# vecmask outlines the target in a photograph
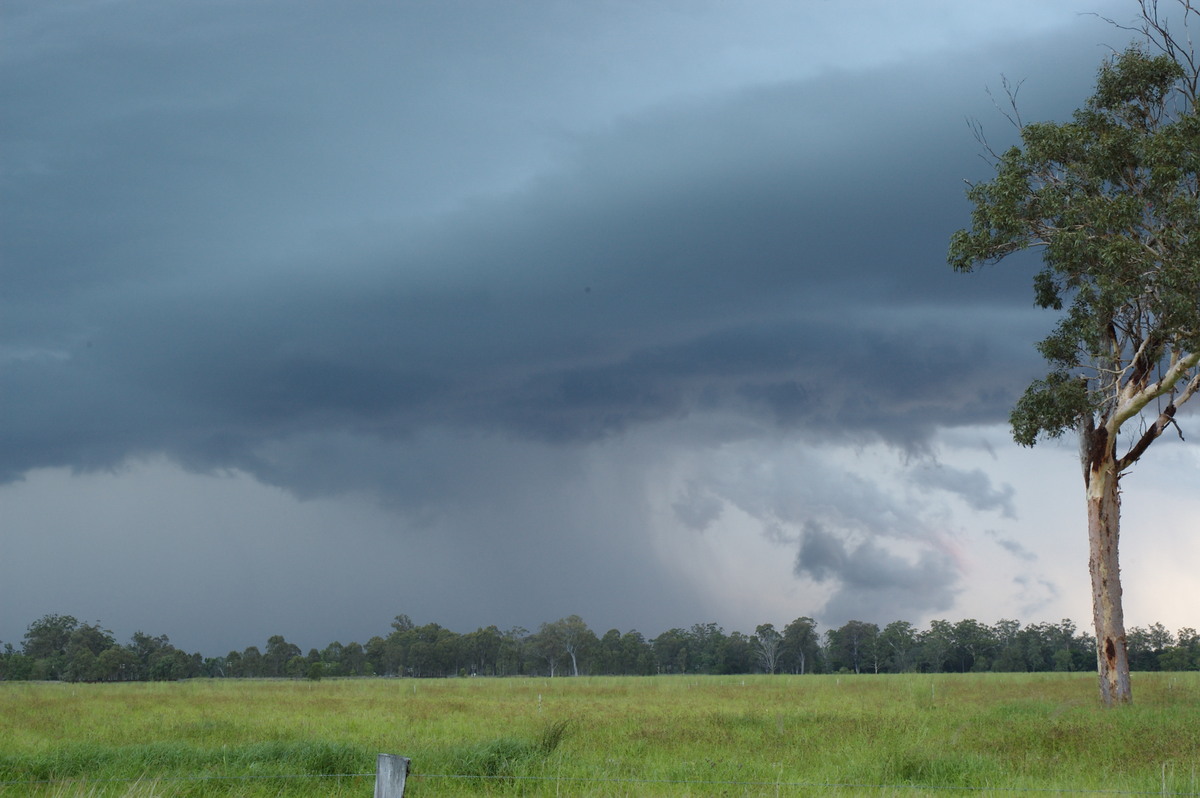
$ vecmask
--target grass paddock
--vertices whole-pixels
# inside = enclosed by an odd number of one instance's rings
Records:
[[[366,796],[372,792],[376,753],[400,753],[414,762],[406,795],[568,795],[577,796],[840,795],[916,796],[1036,794],[1200,794],[1200,673],[1134,674],[1135,705],[1107,711],[1097,705],[1094,674],[1024,674],[448,679],[340,679],[319,681],[223,680],[112,684],[0,683],[0,796]]]

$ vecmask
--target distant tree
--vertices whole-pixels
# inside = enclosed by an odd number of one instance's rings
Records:
[[[71,681],[97,681],[104,678],[103,669],[99,662],[99,655],[117,645],[111,631],[102,628],[98,622],[94,624],[79,624],[69,635],[65,652],[65,664],[59,677]]]
[[[149,679],[154,671],[157,662],[161,657],[171,656],[175,649],[166,635],[153,636],[145,634],[139,630],[131,637],[130,648],[137,661],[137,679]],[[165,672],[163,668],[158,668],[159,673]]]
[[[1075,624],[1068,619],[1058,623],[1033,623],[1017,631],[1011,650],[1004,653],[1005,670],[1044,671],[1073,671],[1082,669],[1089,660],[1094,665],[1095,650],[1092,637],[1076,634]]]
[[[81,647],[70,652],[67,656],[59,678],[65,681],[74,682],[99,680],[99,666],[97,656],[89,649]]]
[[[572,675],[579,676],[579,660],[590,655],[598,643],[597,637],[579,615],[571,615],[559,621],[562,626],[562,639],[564,647],[572,662]]]
[[[1155,0],[1141,0],[1143,46],[1132,46],[1101,65],[1094,94],[1068,123],[1023,124],[1016,114],[1022,144],[995,156],[996,178],[971,187],[972,226],[953,235],[948,259],[957,271],[970,271],[1024,249],[1041,249],[1044,268],[1033,278],[1037,305],[1063,313],[1053,332],[1037,346],[1051,370],[1031,384],[1010,414],[1015,441],[1026,446],[1073,431],[1078,435],[1087,509],[1097,663],[1101,700],[1110,706],[1132,701],[1118,553],[1121,478],[1176,420],[1176,411],[1200,389],[1200,200],[1200,117],[1197,106],[1200,67],[1189,36],[1176,40]],[[1200,9],[1189,0],[1177,3],[1184,26]]]
[[[1159,663],[1162,670],[1171,671],[1185,671],[1200,670],[1200,634],[1193,628],[1185,627],[1179,630],[1175,644],[1162,653],[1159,659]]]
[[[963,672],[974,670],[986,670],[990,662],[986,656],[996,649],[996,641],[990,628],[973,619],[965,619],[953,625],[951,656],[957,665],[956,671]]]
[[[915,656],[917,648],[917,632],[911,623],[906,621],[894,621],[886,626],[879,634],[878,644],[885,671],[896,673],[905,672],[915,666]]]
[[[344,674],[350,676],[361,676],[370,675],[369,665],[364,647],[358,642],[352,641],[343,647],[341,666]]]
[[[153,660],[149,672],[149,679],[156,681],[173,681],[198,675],[201,664],[193,657],[174,647],[162,650]]]
[[[239,658],[239,664],[240,676],[251,678],[266,676],[266,671],[264,659],[260,650],[257,646],[252,645],[242,651]]]
[[[1061,659],[1057,658],[1062,648],[1062,636],[1060,628],[1056,624],[1048,623],[1032,623],[1020,632],[1024,644],[1029,671],[1053,671]]]
[[[5,643],[0,658],[0,681],[27,680],[31,678],[33,670],[33,660],[21,651],[17,651],[11,643]]]
[[[462,673],[463,656],[461,651],[462,635],[434,624],[422,628],[436,627],[436,634],[432,637],[424,637],[431,642],[432,661],[433,665],[429,675],[451,676]]]
[[[462,650],[468,664],[467,668],[469,673],[473,675],[496,675],[502,642],[502,636],[500,630],[493,625],[485,628],[481,627],[474,632],[464,635],[462,641]]]
[[[817,671],[818,662],[820,654],[820,637],[817,631],[817,624],[811,617],[803,616],[792,621],[784,629],[780,655],[783,667],[800,674]]]
[[[413,631],[416,627],[411,618],[405,614],[400,614],[395,617],[391,624],[394,631],[403,632]]]
[[[551,678],[555,677],[565,656],[565,651],[557,635],[557,630],[547,623],[543,623],[536,634],[532,635],[529,642],[530,648],[535,655],[545,666]]]
[[[939,673],[947,670],[947,663],[950,657],[954,644],[954,633],[953,626],[949,621],[939,619],[931,622],[930,627],[919,635],[920,652],[919,656],[922,670],[926,672]]]
[[[406,673],[416,677],[435,677],[452,675],[458,672],[457,664],[460,635],[435,623],[429,623],[406,632],[400,631],[394,633],[407,647],[405,653]]]
[[[222,678],[227,676],[227,661],[225,657],[216,656],[218,657],[204,657],[202,660],[202,666],[201,671],[204,676],[215,678]]]
[[[634,675],[652,675],[656,669],[653,646],[641,633],[635,630],[630,630],[621,636],[622,666],[622,673]]]
[[[1051,625],[1050,635],[1052,640],[1053,650],[1051,657],[1053,670],[1066,672],[1083,670],[1087,665],[1087,660],[1094,655],[1095,648],[1090,639],[1078,636],[1075,623],[1069,619],[1064,619],[1056,625]]]
[[[67,657],[67,647],[72,633],[79,625],[77,619],[69,615],[48,614],[30,624],[23,638],[23,653],[33,663],[32,674],[35,678],[54,680],[59,678],[66,665]]]
[[[601,675],[621,675],[625,674],[621,641],[621,633],[617,628],[607,630],[600,638],[595,663],[595,672]]]
[[[696,673],[716,673],[722,670],[723,651],[727,643],[727,636],[722,627],[714,622],[694,624],[686,633],[688,639],[687,646],[688,657],[686,671]]]
[[[1161,669],[1160,659],[1175,643],[1173,635],[1160,623],[1156,623],[1147,628],[1135,627],[1129,630],[1128,635],[1129,660],[1131,670],[1144,671],[1156,671]]]
[[[411,646],[416,640],[416,630],[408,630],[402,631],[396,630],[389,634],[386,639],[379,640],[382,646],[377,644],[371,649],[374,653],[375,660],[372,664],[376,673],[402,676],[408,674],[410,670],[408,653]]]
[[[304,678],[308,676],[310,663],[306,657],[301,654],[297,653],[288,660],[284,670],[287,677],[295,679]]]
[[[877,624],[855,620],[851,620],[838,629],[827,632],[830,663],[833,670],[844,669],[859,673],[866,669],[878,672],[878,653],[876,644],[879,632]]]
[[[102,652],[117,645],[111,631],[101,627],[100,622],[94,624],[81,624],[72,632],[68,640],[67,649],[68,653],[74,649],[86,648],[97,656]]]
[[[689,637],[686,631],[678,628],[672,628],[660,634],[653,639],[652,644],[657,673],[687,673],[689,657],[688,647]]]
[[[101,652],[97,658],[96,678],[103,681],[129,681],[141,678],[138,659],[132,650],[126,647],[114,646]]]
[[[287,667],[290,660],[295,657],[301,656],[301,651],[299,647],[289,642],[280,634],[269,637],[263,659],[265,675],[273,677],[280,677],[288,675]]]
[[[579,615],[571,615],[556,621],[542,624],[537,635],[537,648],[549,667],[553,676],[560,658],[564,658],[570,662],[572,676],[579,676],[579,659],[598,645],[598,640]]]
[[[387,640],[383,637],[376,635],[368,639],[365,649],[365,655],[369,666],[374,674],[382,676],[391,676],[396,674],[395,670],[388,667],[386,654]]]
[[[344,675],[343,660],[344,648],[340,642],[332,641],[318,654],[318,660],[322,666],[318,672],[323,676],[339,676]]]
[[[754,650],[758,663],[765,672],[773,675],[778,669],[783,637],[771,623],[759,625],[756,629],[753,639]]]
[[[1026,670],[1025,664],[1018,641],[1018,634],[1020,630],[1020,622],[1009,619],[1002,619],[992,626],[992,635],[996,642],[996,652],[992,665],[992,670],[1003,672],[1020,672]]]
[[[525,669],[530,634],[528,630],[520,626],[510,628],[502,633],[500,644],[497,655],[497,662],[498,672],[502,675],[517,675],[525,673]]]
[[[724,674],[749,673],[754,671],[756,652],[756,644],[752,638],[739,631],[733,631],[725,635],[721,648],[716,673]]]

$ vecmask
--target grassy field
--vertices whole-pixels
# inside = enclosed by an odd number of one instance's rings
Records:
[[[0,796],[370,796],[377,752],[410,756],[414,769],[405,795],[735,796],[877,795],[1200,794],[1200,673],[1135,675],[1136,706],[1111,712],[1097,707],[1093,674],[710,677],[286,681],[226,680],[117,684],[0,683]]]

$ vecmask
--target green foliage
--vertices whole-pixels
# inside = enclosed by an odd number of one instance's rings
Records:
[[[1184,69],[1168,54],[1153,55],[1133,46],[1100,67],[1094,95],[1067,123],[1029,123],[1020,128],[1021,142],[995,158],[996,177],[970,188],[971,226],[952,235],[948,260],[956,270],[969,271],[1029,248],[1041,249],[1044,267],[1033,279],[1036,305],[1064,313],[1052,333],[1037,347],[1052,368],[1048,376],[1033,383],[1012,414],[1014,437],[1022,445],[1031,445],[1041,436],[1057,437],[1089,418],[1109,419],[1116,411],[1121,389],[1143,390],[1158,367],[1192,357],[1200,345],[1200,238],[1193,234],[1200,222],[1200,123]]]
[[[152,680],[175,680],[200,675],[202,660],[198,654],[190,656],[170,645],[166,636],[151,637],[137,631],[127,646],[119,645],[110,631],[97,624],[80,624],[74,617],[50,614],[31,623],[25,635],[22,651],[17,651],[9,644],[0,655],[0,680],[62,680],[74,682]]]
[[[648,642],[640,633],[611,630],[595,641],[585,659],[581,657],[581,670],[600,675],[707,674],[752,674],[771,670],[761,657],[763,639],[775,639],[774,670],[779,673],[812,674],[842,671],[868,673],[1082,670],[1095,661],[1094,637],[1077,632],[1073,623],[1022,625],[1007,619],[989,627],[969,618],[955,623],[936,619],[924,631],[903,620],[880,626],[856,620],[820,635],[812,618],[803,616],[789,623],[780,634],[771,624],[759,625],[754,636],[725,631],[715,623],[695,624],[689,629],[671,629]],[[139,632],[128,646],[113,645],[95,655],[85,645],[77,648],[70,659],[54,653],[46,660],[32,658],[8,644],[0,652],[0,682],[55,678],[77,682],[168,681],[202,676],[225,677],[264,677],[264,659],[255,647],[208,660],[173,648],[165,636],[152,638]],[[383,662],[372,654],[387,650],[382,637],[367,646],[334,644],[288,661],[287,676],[316,682],[328,677],[358,675]],[[1137,629],[1130,631],[1130,658],[1135,670],[1200,670],[1200,639],[1192,629],[1180,629],[1177,640],[1160,632],[1145,639]],[[454,668],[448,675],[471,673],[515,674],[500,669],[490,657],[504,656],[501,649],[481,655],[477,647],[491,638],[491,633],[460,635],[431,623],[454,663],[473,662],[472,670]],[[515,650],[530,649],[524,665],[545,676],[529,632],[514,630],[501,636],[501,641]],[[50,667],[62,667],[57,676],[51,676]]]
[[[1038,438],[1043,433],[1050,437],[1059,437],[1066,431],[1074,428],[1080,419],[1092,410],[1086,380],[1072,376],[1062,371],[1051,372],[1044,380],[1035,380],[1018,401],[1010,415],[1010,421],[1015,441],[1023,446],[1033,446]]]

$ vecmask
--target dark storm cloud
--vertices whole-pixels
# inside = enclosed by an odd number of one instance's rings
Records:
[[[1097,27],[985,30],[955,3],[952,24],[881,30],[871,17],[830,20],[815,4],[763,4],[753,12],[715,2],[684,12],[653,4],[384,3],[356,7],[278,2],[5,3],[0,31],[0,99],[7,110],[0,151],[0,483],[48,466],[90,472],[165,458],[197,472],[245,474],[306,499],[364,494],[388,507],[399,538],[427,544],[477,605],[502,594],[532,623],[556,595],[616,596],[627,608],[665,591],[655,622],[684,625],[701,619],[671,614],[702,606],[703,590],[664,579],[648,540],[658,508],[691,531],[711,530],[745,513],[778,545],[800,548],[797,572],[834,590],[826,614],[867,613],[860,602],[934,611],[955,595],[960,577],[932,525],[871,480],[801,455],[799,485],[779,472],[769,493],[752,469],[700,470],[660,509],[645,494],[670,460],[719,461],[720,446],[755,440],[785,463],[791,446],[845,443],[924,453],[939,427],[1002,422],[1019,387],[1038,370],[1031,343],[1051,322],[1030,309],[1029,272],[1018,265],[963,278],[945,267],[946,239],[967,217],[963,179],[987,176],[964,116],[995,119],[984,86],[1028,75],[1026,116],[1065,115],[1085,97],[1098,59]],[[913,483],[1003,513],[1012,497],[965,471]],[[1012,135],[1000,121],[988,129],[997,146]]]
[[[35,466],[107,464],[139,451],[162,449],[189,463],[256,469],[254,451],[267,442],[321,429],[369,429],[383,436],[403,436],[430,423],[503,428],[552,440],[587,440],[705,408],[734,407],[835,437],[850,433],[917,447],[935,424],[991,420],[1008,404],[1012,375],[1028,358],[928,305],[949,293],[942,235],[929,235],[928,218],[951,216],[961,193],[947,149],[969,159],[972,143],[961,125],[912,112],[933,102],[901,93],[921,78],[914,72],[785,85],[650,113],[580,143],[569,166],[511,196],[478,200],[409,235],[381,234],[350,248],[321,235],[292,265],[240,272],[203,241],[200,254],[160,252],[152,235],[123,243],[145,279],[123,283],[120,270],[99,269],[116,288],[98,289],[85,276],[63,296],[33,298],[15,307],[18,316],[59,319],[29,324],[23,344],[54,355],[27,359],[3,376],[25,417],[6,434],[7,475]],[[160,162],[172,192],[196,202],[189,188],[206,186],[207,170],[134,143],[120,156],[101,145],[88,162],[136,161],[141,172]],[[168,239],[175,220],[196,215],[187,207],[152,214],[153,196],[141,204],[83,193],[87,200],[155,221]],[[185,124],[165,132],[125,120],[136,137],[195,147]],[[73,267],[98,256],[90,249],[41,257]],[[869,109],[834,101],[870,89],[884,96]],[[32,400],[45,395],[69,396],[74,418],[63,427],[64,407]],[[867,128],[886,124],[892,129],[883,146],[866,147]],[[899,187],[921,186],[921,199],[896,204]],[[975,301],[997,306],[1003,279]],[[89,186],[108,186],[112,174],[88,175]],[[17,234],[18,242],[52,237],[36,230]],[[133,219],[114,219],[113,229],[140,229]],[[188,268],[193,258],[212,260],[213,270]],[[151,183],[134,172],[130,186]],[[117,258],[100,246],[104,265]]]

